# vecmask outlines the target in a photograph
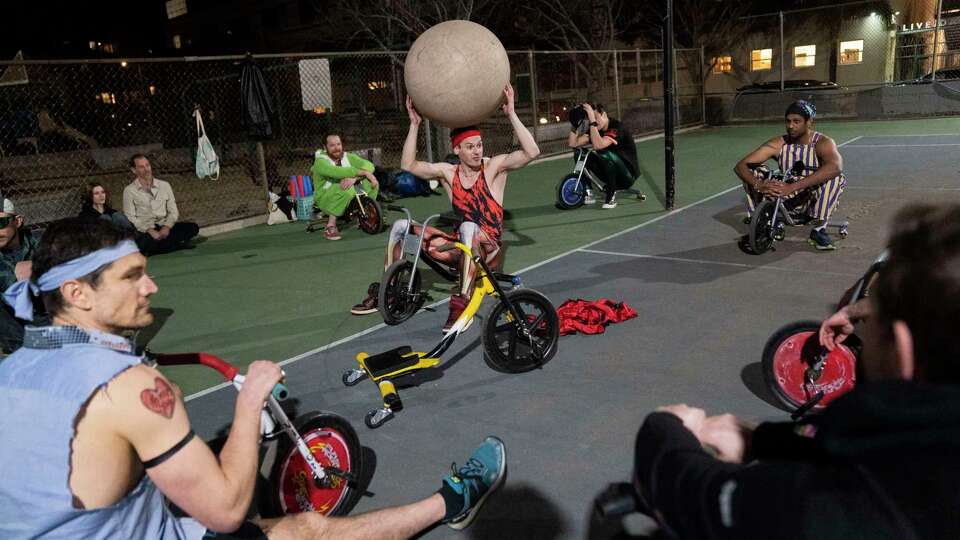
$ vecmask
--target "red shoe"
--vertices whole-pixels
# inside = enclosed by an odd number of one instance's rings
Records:
[[[367,295],[362,302],[353,306],[351,310],[351,314],[356,315],[363,315],[375,313],[378,311],[378,305],[379,283],[375,282],[369,285]]]
[[[339,240],[342,238],[339,231],[335,225],[326,226],[325,230],[324,235],[327,240]]]
[[[449,331],[466,308],[469,302],[469,298],[459,294],[455,294],[450,297],[450,305],[448,318],[443,328],[443,332],[445,333]],[[472,323],[472,317],[471,319],[461,332],[466,331]]]

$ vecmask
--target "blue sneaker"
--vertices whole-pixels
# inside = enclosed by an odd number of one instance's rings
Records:
[[[808,243],[813,246],[819,251],[829,251],[837,249],[829,235],[824,229],[812,229]]]
[[[443,479],[443,482],[455,492],[463,497],[463,506],[459,513],[446,521],[448,526],[458,530],[463,529],[470,525],[479,510],[489,495],[497,489],[504,482],[506,474],[506,453],[504,443],[497,437],[488,436],[464,465],[457,469],[456,464],[452,465],[453,473]]]

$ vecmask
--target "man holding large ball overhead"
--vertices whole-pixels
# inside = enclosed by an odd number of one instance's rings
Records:
[[[503,92],[505,100],[501,108],[509,121],[520,146],[520,150],[484,158],[482,134],[476,125],[451,130],[451,147],[459,159],[459,164],[422,162],[415,158],[421,117],[415,108],[412,98],[406,98],[410,126],[402,151],[401,168],[423,179],[435,179],[441,182],[459,220],[456,230],[452,235],[429,226],[424,240],[429,255],[439,261],[460,267],[460,288],[451,296],[449,316],[443,330],[447,332],[468,304],[473,285],[476,269],[469,258],[462,257],[459,250],[441,252],[437,249],[452,240],[457,240],[483,256],[485,261],[493,267],[497,267],[502,256],[503,201],[508,172],[523,167],[538,156],[540,152],[533,136],[514,111],[514,90],[508,83]],[[419,225],[399,219],[392,228],[385,261],[385,269],[399,256],[399,241],[408,230],[418,235],[420,231]],[[357,314],[360,307],[372,308],[369,312],[376,311],[376,286],[372,283],[367,298],[351,312]]]

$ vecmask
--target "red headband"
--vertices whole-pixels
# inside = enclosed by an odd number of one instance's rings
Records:
[[[457,147],[461,142],[467,138],[475,136],[481,136],[481,132],[477,129],[471,129],[459,133],[452,137],[451,140],[452,147]]]

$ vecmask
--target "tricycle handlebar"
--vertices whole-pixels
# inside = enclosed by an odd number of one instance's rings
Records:
[[[161,354],[149,355],[160,365],[183,365],[200,364],[211,368],[219,372],[228,382],[234,382],[239,375],[239,369],[228,362],[212,354],[200,352],[201,353],[183,353]],[[280,401],[285,400],[289,395],[289,391],[286,386],[281,383],[277,383],[272,391],[273,397]]]

